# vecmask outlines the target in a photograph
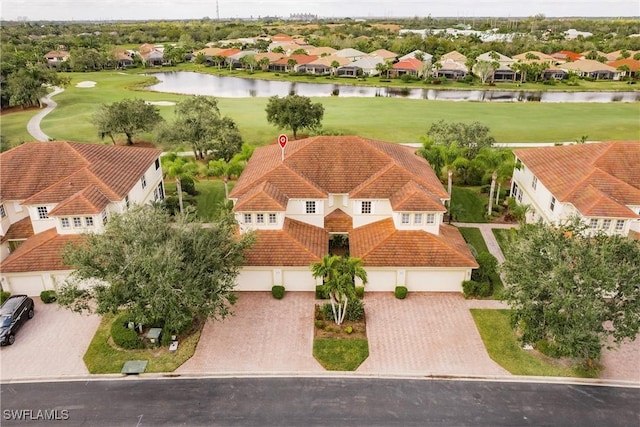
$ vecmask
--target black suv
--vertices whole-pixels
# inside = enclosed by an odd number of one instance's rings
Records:
[[[20,327],[29,319],[33,318],[34,314],[34,303],[32,299],[25,295],[16,295],[8,298],[0,307],[0,345],[12,345],[15,340],[15,334]]]

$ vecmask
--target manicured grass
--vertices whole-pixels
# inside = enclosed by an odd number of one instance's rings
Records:
[[[214,179],[201,179],[194,184],[198,193],[195,197],[196,201],[196,214],[199,220],[206,222],[210,222],[216,219],[222,207],[225,200],[225,195],[224,184],[222,180]],[[164,182],[165,190],[167,196],[173,196],[177,195],[176,183],[173,180]],[[229,184],[229,192],[233,189],[235,182],[231,181]]]
[[[509,239],[511,235],[515,230],[514,228],[510,229],[498,229],[494,228],[492,231],[504,255],[506,251],[506,247]]]
[[[585,134],[591,140],[630,140],[639,138],[637,117],[640,113],[640,103],[493,103],[430,101],[395,98],[353,98],[325,97],[313,98],[313,102],[321,102],[325,108],[323,126],[324,132],[344,135],[351,134],[393,142],[417,142],[428,130],[432,123],[439,120],[454,121],[478,121],[488,126],[498,142],[540,142],[573,141]],[[58,107],[42,121],[42,130],[54,139],[90,142],[100,142],[99,137],[91,122],[92,115],[101,103],[111,103],[127,98],[138,98],[151,101],[181,101],[182,95],[136,90],[154,77],[106,71],[97,73],[70,73],[72,81],[66,90],[55,97]],[[218,98],[221,113],[234,119],[246,143],[254,145],[262,145],[273,142],[281,130],[267,123],[265,109],[268,98]],[[13,113],[2,117],[2,134],[12,142],[31,139],[21,127],[35,112],[27,111]],[[159,106],[160,114],[167,119],[172,119],[174,106]],[[95,88],[76,88],[76,83],[87,80],[98,82]],[[142,134],[137,139],[154,140],[153,134]],[[5,129],[5,117],[10,124]]]
[[[201,333],[201,329],[180,342],[177,351],[171,352],[165,347],[136,350],[127,350],[119,349],[109,344],[111,325],[116,316],[111,315],[105,315],[102,320],[85,354],[83,359],[90,373],[94,374],[113,373],[120,373],[125,362],[129,360],[147,360],[148,364],[145,372],[172,372],[193,356]]]
[[[40,111],[39,109],[23,110],[22,112],[21,110],[4,113],[0,116],[0,133],[11,147],[25,142],[33,141],[34,139],[27,131],[27,124],[30,119]]]
[[[313,351],[314,356],[326,370],[337,371],[354,371],[369,356],[368,343],[366,339],[341,339],[323,338],[314,340]]]
[[[488,249],[480,230],[481,229],[469,227],[459,227],[458,229],[466,242],[475,248],[478,253],[483,252],[488,252]]]
[[[581,369],[554,365],[539,358],[529,351],[522,349],[513,330],[510,325],[510,310],[503,310],[471,309],[471,313],[490,357],[509,372],[515,375],[550,376],[565,377],[595,377],[594,372],[588,373]]]
[[[459,222],[482,223],[486,222],[485,217],[487,199],[480,195],[479,189],[467,187],[458,187],[454,186],[452,189],[451,204],[451,209],[455,221]]]

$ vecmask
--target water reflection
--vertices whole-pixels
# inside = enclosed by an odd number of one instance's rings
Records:
[[[326,97],[330,96],[349,97],[401,97],[411,99],[443,100],[456,101],[527,102],[640,102],[640,91],[616,92],[587,92],[531,91],[472,90],[440,89],[385,87],[369,87],[330,83],[318,83],[275,81],[211,75],[192,72],[169,72],[152,74],[161,81],[147,88],[152,91],[196,95],[206,95],[227,98],[236,98],[282,96],[293,94],[311,97]]]

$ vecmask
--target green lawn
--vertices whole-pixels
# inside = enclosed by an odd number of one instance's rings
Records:
[[[174,352],[169,352],[168,348],[164,347],[136,350],[127,350],[119,349],[109,344],[111,325],[115,316],[111,315],[105,315],[102,320],[83,358],[89,372],[93,374],[114,373],[120,373],[125,362],[129,360],[147,360],[148,364],[145,372],[172,372],[190,358],[194,353],[201,334],[201,329],[180,342],[178,349]]]
[[[517,375],[570,377],[594,377],[595,373],[588,373],[578,368],[555,365],[547,362],[535,356],[531,351],[523,350],[510,324],[509,310],[499,310],[471,309],[472,315],[488,353],[493,360],[512,374]]]
[[[483,252],[488,252],[488,249],[480,231],[480,229],[471,227],[459,227],[458,229],[466,242],[475,248],[478,253]]]
[[[325,107],[323,126],[324,132],[336,134],[351,134],[393,142],[417,142],[428,130],[431,124],[437,120],[458,121],[478,121],[488,126],[498,142],[572,141],[586,134],[590,140],[630,140],[638,138],[640,103],[490,103],[433,101],[392,98],[354,98],[324,97],[312,99]],[[54,139],[90,142],[98,142],[99,138],[91,122],[92,115],[100,103],[110,103],[127,98],[139,98],[152,101],[178,101],[185,98],[181,95],[144,91],[135,89],[154,78],[135,74],[107,71],[96,73],[71,73],[72,82],[66,90],[55,97],[58,107],[42,121],[42,130]],[[267,124],[265,110],[267,98],[219,98],[221,112],[235,120],[245,141],[253,145],[262,145],[272,142],[282,130]],[[22,128],[35,112],[27,111],[3,115],[1,133],[12,143],[31,139]],[[166,119],[172,118],[174,106],[162,106],[158,109]],[[76,88],[76,83],[87,80],[96,81],[96,88]],[[153,140],[153,135],[147,134],[137,138]]]
[[[326,370],[339,371],[354,371],[369,355],[367,339],[342,339],[324,338],[322,339],[314,339],[313,348],[313,355]]]
[[[225,198],[224,184],[222,180],[214,179],[201,179],[194,184],[198,193],[195,197],[196,203],[196,212],[198,219],[204,222],[210,222],[214,220],[220,211]],[[166,196],[173,196],[177,195],[176,184],[174,181],[164,181]],[[229,192],[233,189],[235,182],[231,181],[229,184]]]
[[[493,228],[492,231],[503,253],[506,253],[506,248],[508,240],[511,235],[515,230],[514,228],[510,229],[497,229]]]
[[[486,209],[485,207],[488,202],[486,198],[480,195],[479,188],[471,187],[459,187],[455,186],[452,188],[451,203],[451,212],[452,210],[454,220],[458,222],[481,223],[486,222],[485,217]]]

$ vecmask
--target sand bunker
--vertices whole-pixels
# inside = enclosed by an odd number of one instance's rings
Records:
[[[76,87],[81,88],[91,88],[95,87],[97,83],[94,81],[83,81],[76,84]]]
[[[160,106],[173,106],[177,104],[175,102],[165,101],[145,101],[146,104]]]

